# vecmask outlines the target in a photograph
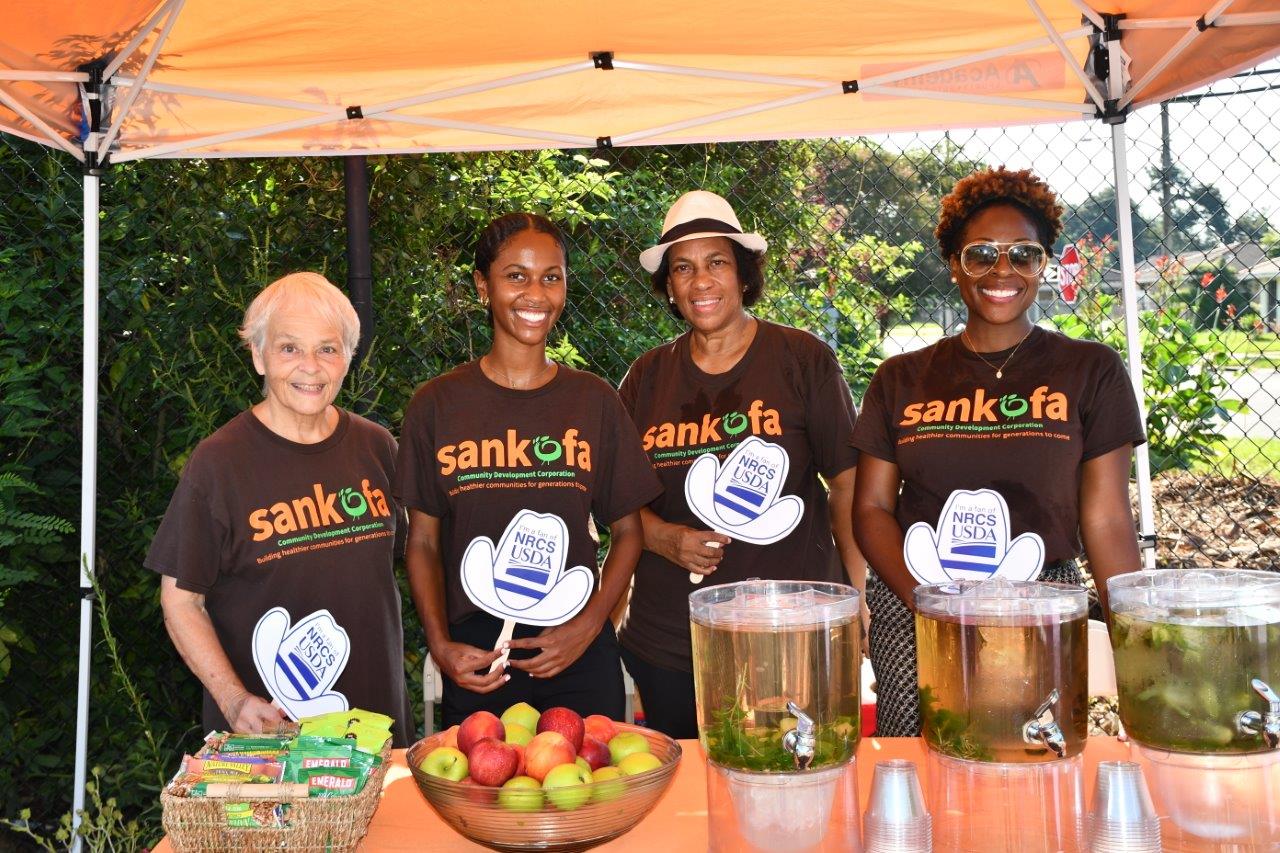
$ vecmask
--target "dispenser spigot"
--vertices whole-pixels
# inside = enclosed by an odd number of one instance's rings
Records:
[[[784,749],[793,754],[796,768],[801,771],[808,769],[814,757],[816,746],[816,728],[812,718],[807,715],[794,702],[788,701],[787,706],[788,712],[796,718],[797,724],[795,728],[787,732],[783,737],[782,742]]]
[[[1237,729],[1241,734],[1261,736],[1268,749],[1277,749],[1280,745],[1280,698],[1267,683],[1260,679],[1254,677],[1249,684],[1269,705],[1268,711],[1263,714],[1253,710],[1243,711],[1236,716]]]
[[[1033,719],[1024,724],[1023,731],[1024,741],[1029,744],[1038,744],[1046,746],[1059,758],[1065,757],[1066,747],[1064,735],[1055,718],[1051,707],[1059,702],[1059,692],[1055,687],[1036,710]]]

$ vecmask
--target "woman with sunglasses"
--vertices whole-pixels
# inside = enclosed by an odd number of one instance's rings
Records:
[[[993,566],[964,558],[967,546],[949,548],[949,520],[939,518],[956,491],[992,490],[1008,509],[1007,530],[995,522],[985,531],[988,537],[1034,534],[1043,542],[1042,581],[1081,583],[1078,556],[1085,554],[1101,595],[1108,577],[1139,568],[1137,541],[1127,493],[1132,447],[1145,440],[1132,386],[1119,356],[1104,344],[1078,340],[1035,326],[1028,315],[1061,225],[1062,209],[1052,191],[1030,172],[999,169],[977,172],[961,180],[944,200],[936,236],[968,315],[964,330],[929,347],[885,360],[870,383],[853,438],[860,453],[853,513],[856,539],[871,567],[867,587],[871,616],[870,653],[877,680],[877,735],[914,736],[921,732],[912,594],[917,584],[904,559],[904,533],[919,521],[929,525],[939,546],[936,562],[948,577],[980,577]]]

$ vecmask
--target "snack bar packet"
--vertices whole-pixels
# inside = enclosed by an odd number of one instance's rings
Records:
[[[330,714],[312,718],[307,718],[301,721],[300,734],[304,736],[329,737],[338,738],[344,737],[347,731],[347,720],[344,711],[340,714]]]
[[[224,810],[227,826],[239,828],[282,828],[287,826],[286,813],[288,805],[266,801],[257,801],[249,803],[225,803]]]
[[[298,781],[307,783],[309,796],[315,798],[328,798],[352,796],[360,792],[364,784],[363,774],[356,768],[314,768],[303,771]]]
[[[291,737],[287,735],[241,735],[225,733],[213,733],[205,738],[206,751],[221,754],[236,753],[274,758],[279,756],[286,750]]]
[[[301,750],[324,750],[331,749],[335,751],[344,750],[349,753],[355,750],[354,741],[344,736],[338,737],[326,737],[303,735],[299,735],[289,742],[288,748],[290,752]]]
[[[284,764],[254,756],[230,755],[217,754],[203,757],[184,756],[182,768],[178,774],[190,782],[257,783],[279,782],[283,777]]]
[[[354,723],[360,723],[377,726],[389,732],[394,722],[393,718],[386,715],[370,711],[359,709],[353,709],[346,714],[347,717],[348,727]]]
[[[304,781],[303,771],[319,768],[344,769],[352,767],[352,756],[357,753],[351,740],[344,740],[340,742],[320,744],[311,746],[299,746],[292,749],[285,760],[285,776],[289,781]]]
[[[379,755],[383,747],[390,736],[389,730],[376,724],[362,723],[353,723],[347,729],[347,738],[354,738],[357,750],[374,755]]]

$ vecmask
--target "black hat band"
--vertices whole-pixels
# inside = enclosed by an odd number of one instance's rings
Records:
[[[663,244],[672,242],[694,233],[742,234],[741,230],[725,222],[711,218],[698,218],[674,226],[660,237],[658,243]]]

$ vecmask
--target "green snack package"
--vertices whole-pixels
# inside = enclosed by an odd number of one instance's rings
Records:
[[[343,769],[352,768],[352,754],[363,754],[354,749],[354,744],[349,740],[340,745],[328,745],[291,750],[285,761],[285,776],[288,781],[298,782],[305,781],[305,772],[316,768]]]
[[[275,735],[240,735],[219,733],[206,738],[206,748],[210,753],[255,755],[270,758],[277,758],[286,750],[291,737]]]
[[[347,738],[344,732],[344,736],[330,737],[300,735],[294,738],[289,744],[289,751],[306,750],[322,750],[332,748],[344,748],[348,751],[354,751],[355,746],[352,740]]]
[[[355,723],[381,727],[389,733],[394,722],[393,718],[386,715],[375,712],[359,709],[353,709],[346,714],[347,720],[349,726]]]
[[[354,738],[358,750],[374,755],[380,754],[384,745],[390,736],[389,731],[380,726],[361,723],[353,723],[348,729],[346,734],[348,738]]]
[[[365,782],[363,774],[356,768],[315,768],[308,770],[304,770],[298,781],[308,784],[309,796],[315,798],[326,798],[352,796],[360,792]]]
[[[345,716],[337,716],[330,714],[322,717],[312,718],[302,721],[300,733],[305,736],[330,737],[341,738],[347,733],[347,721]]]

